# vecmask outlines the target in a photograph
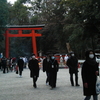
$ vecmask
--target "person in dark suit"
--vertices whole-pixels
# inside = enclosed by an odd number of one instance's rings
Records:
[[[20,57],[17,62],[18,67],[19,69],[19,73],[20,77],[22,77],[22,73],[24,65],[24,62],[22,57]]]
[[[97,77],[99,74],[99,70],[98,65],[99,67],[98,63],[97,63],[95,58],[95,54],[93,50],[90,50],[86,51],[86,55],[85,53],[86,59],[84,63],[83,62],[82,70],[82,74],[83,88],[83,94],[86,96],[84,100],[90,100],[91,96],[92,94],[93,96],[93,100],[98,100],[98,98],[96,92],[96,83]]]
[[[70,81],[72,86],[74,86],[73,74],[75,74],[75,80],[76,86],[79,86],[78,81],[78,59],[75,57],[74,52],[70,52],[70,54],[69,52],[70,56],[67,61],[67,66],[69,67]]]
[[[59,68],[59,65],[57,61],[54,56],[53,54],[50,58],[49,65],[49,85],[51,86],[51,90],[52,89],[56,87],[57,73]]]
[[[33,78],[33,87],[36,88],[37,88],[37,84],[36,83],[39,76],[39,67],[38,60],[36,59],[34,54],[33,53],[32,58],[30,61],[29,59],[28,66],[30,70],[30,77]]]
[[[46,85],[49,85],[49,64],[50,58],[48,54],[44,59],[43,62],[43,72],[46,72],[46,77],[47,75],[46,81]]]

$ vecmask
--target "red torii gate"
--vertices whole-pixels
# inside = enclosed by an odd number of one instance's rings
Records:
[[[37,51],[36,38],[37,37],[43,36],[41,34],[35,33],[35,30],[40,30],[45,26],[43,25],[21,25],[15,26],[17,25],[10,25],[12,26],[7,26],[6,33],[4,34],[5,38],[5,49],[6,47],[5,54],[6,58],[10,57],[9,56],[9,38],[12,37],[32,37],[32,41],[33,53],[37,56],[38,56]],[[10,35],[9,30],[18,30],[18,34],[11,34]],[[31,30],[31,33],[29,34],[23,34],[22,31],[24,30]]]

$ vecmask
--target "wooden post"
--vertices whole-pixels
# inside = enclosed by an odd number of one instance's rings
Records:
[[[32,30],[32,44],[33,52],[37,58],[38,54],[37,56],[37,50],[36,41],[35,32],[36,31]]]
[[[6,30],[5,37],[5,48],[6,46],[5,53],[5,57],[8,58],[9,56],[9,32],[10,31]]]

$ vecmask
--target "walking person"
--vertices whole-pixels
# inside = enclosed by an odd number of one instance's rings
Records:
[[[64,57],[64,64],[66,65],[68,59],[68,55],[66,54]]]
[[[84,63],[83,62],[82,70],[82,74],[83,88],[83,92],[84,96],[86,96],[84,100],[90,100],[92,94],[93,96],[93,100],[98,100],[98,97],[96,93],[96,84],[97,76],[99,75],[99,71],[98,64],[96,61],[95,57],[95,53],[91,50],[86,51],[86,55],[85,53],[86,59]]]
[[[69,68],[70,80],[72,86],[74,86],[75,85],[74,82],[73,78],[73,74],[75,74],[75,79],[76,86],[80,86],[78,83],[78,59],[75,57],[74,52],[70,52],[70,54],[69,52],[70,56],[67,61],[67,64]]]
[[[7,58],[6,63],[7,72],[9,72],[10,66],[10,60],[11,59]]]
[[[37,84],[36,83],[39,76],[39,66],[38,61],[35,57],[35,54],[33,54],[32,57],[33,58],[29,60],[28,65],[28,66],[30,70],[30,77],[33,78],[33,87],[36,88],[37,88]]]
[[[5,57],[3,57],[1,61],[1,65],[3,69],[3,73],[7,73],[6,72],[8,73],[7,62],[7,61]]]
[[[0,70],[2,70],[1,58],[0,59]]]
[[[50,62],[49,64],[50,58],[48,54],[44,59],[43,62],[43,72],[46,72],[46,77],[47,75],[46,81],[46,85],[49,85],[49,66]]]
[[[16,58],[14,57],[12,58],[11,59],[11,64],[12,70],[17,71],[15,70],[16,66]]]
[[[24,65],[24,62],[22,57],[21,56],[18,60],[17,65],[19,69],[19,76],[22,77],[22,73]]]
[[[64,60],[61,54],[60,57],[60,65],[62,68],[64,64]]]
[[[57,61],[54,56],[51,56],[49,63],[50,63],[49,66],[49,76],[50,74],[49,79],[49,85],[51,86],[51,90],[52,89],[56,87],[57,73],[59,68],[59,65]]]

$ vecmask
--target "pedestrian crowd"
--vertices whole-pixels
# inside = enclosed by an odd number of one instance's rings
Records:
[[[27,61],[28,61],[26,57],[19,57],[17,60],[15,57],[11,58],[13,57],[9,58],[4,57],[0,58],[0,67],[1,71],[5,74],[6,73],[12,72],[16,72],[17,75],[19,70],[19,74],[21,78],[22,75],[23,68],[26,68]]]
[[[1,58],[0,59],[0,69],[4,72],[2,73],[7,73],[11,71],[11,73],[14,69],[15,71],[16,62],[16,58],[15,57],[13,58],[7,58],[3,57]]]
[[[72,87],[75,86],[80,86],[78,82],[78,61],[77,57],[76,57],[74,52],[70,52],[67,56],[66,54],[65,57],[62,57],[62,55],[60,55],[60,62],[57,61],[54,55],[50,53],[45,56],[41,61],[42,61],[42,69],[46,74],[46,85],[49,85],[50,87],[50,89],[52,89],[56,88],[57,76],[59,69],[59,63],[60,63],[62,67],[63,63],[63,58],[64,60],[64,64],[68,67],[70,76],[70,82]],[[85,60],[83,64],[82,63],[82,68],[81,73],[83,85],[83,95],[86,96],[84,100],[90,100],[91,96],[93,96],[93,100],[98,100],[98,94],[96,92],[96,86],[97,76],[99,76],[99,65],[96,61],[95,54],[93,50],[87,50],[85,54]],[[0,66],[2,66],[3,73],[7,72],[8,74],[9,70],[8,70],[9,68],[12,72],[12,69],[16,69],[16,74],[20,73],[19,74],[21,78],[22,76],[22,72],[24,67],[28,62],[28,65],[27,65],[30,71],[30,77],[33,79],[32,84],[34,88],[37,88],[37,79],[38,81],[40,67],[39,66],[39,61],[35,56],[35,54],[32,54],[32,55],[29,60],[30,61],[25,62],[23,59],[23,57],[18,57],[20,58],[16,61],[16,59],[10,59],[2,58],[0,61]],[[75,75],[75,79],[74,79],[73,75]],[[16,62],[16,64],[14,63],[15,62]],[[73,81],[75,80],[75,82]]]

